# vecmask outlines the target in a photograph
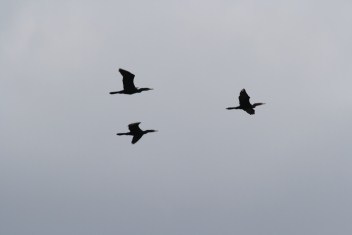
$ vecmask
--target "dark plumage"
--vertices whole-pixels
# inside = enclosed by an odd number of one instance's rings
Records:
[[[136,76],[128,71],[127,71],[120,68],[119,71],[123,77],[123,87],[124,89],[120,91],[110,92],[110,94],[129,94],[129,95],[142,92],[143,91],[153,90],[150,88],[139,88],[135,87],[134,82],[134,77]]]
[[[252,105],[249,100],[250,98],[246,92],[245,88],[244,90],[243,88],[240,93],[239,99],[239,103],[240,105],[236,107],[229,107],[227,108],[228,110],[233,109],[241,109],[245,111],[249,114],[251,115],[255,114],[255,112],[254,108],[257,106],[265,104],[266,103],[255,103]]]
[[[130,132],[124,133],[118,133],[116,134],[120,136],[123,135],[129,135],[133,136],[132,141],[131,143],[134,144],[140,140],[138,139],[141,139],[143,135],[152,132],[158,132],[155,130],[146,130],[144,131],[139,128],[139,126],[140,122],[136,122],[138,123],[133,123],[128,125]]]

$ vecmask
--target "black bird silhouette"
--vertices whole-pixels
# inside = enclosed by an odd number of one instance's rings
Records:
[[[251,115],[255,114],[255,112],[254,108],[257,106],[265,104],[266,103],[255,103],[252,105],[249,100],[250,98],[246,92],[245,88],[244,90],[243,88],[240,93],[239,99],[239,103],[240,105],[236,107],[230,107],[226,108],[229,110],[234,109],[241,109],[245,111],[249,114]]]
[[[144,131],[139,128],[139,124],[142,122],[138,122],[136,123],[132,123],[128,125],[130,132],[124,133],[118,133],[116,134],[120,136],[123,135],[131,135],[133,136],[132,141],[131,143],[134,144],[140,140],[144,134],[146,134],[152,132],[157,132],[157,130],[146,130]]]
[[[134,82],[134,77],[136,76],[128,71],[127,71],[120,68],[119,71],[123,77],[123,90],[119,91],[110,92],[110,94],[129,94],[129,95],[142,92],[143,91],[153,90],[151,89],[153,88],[139,88],[135,87]]]

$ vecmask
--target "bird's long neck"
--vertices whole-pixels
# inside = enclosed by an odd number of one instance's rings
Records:
[[[124,92],[124,90],[120,90],[122,91],[118,91],[110,92],[110,94],[123,94]]]
[[[239,106],[235,107],[230,107],[226,108],[229,110],[234,109],[241,109],[241,107]]]
[[[254,108],[257,106],[266,104],[264,103],[255,103],[251,106]]]
[[[147,90],[152,90],[152,88],[138,88],[138,90],[137,88],[138,92],[149,91]]]
[[[120,136],[123,135],[133,135],[129,132],[125,133],[118,133],[116,134]]]
[[[156,132],[156,130],[146,130],[142,132],[144,133],[143,134],[151,133],[152,132]]]

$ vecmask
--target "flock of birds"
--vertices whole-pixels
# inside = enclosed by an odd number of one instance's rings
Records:
[[[120,68],[119,71],[123,78],[123,90],[119,91],[110,92],[110,94],[126,94],[130,95],[143,92],[143,91],[154,90],[151,88],[137,88],[134,84],[134,79],[135,75],[130,72]],[[247,93],[245,89],[242,89],[239,96],[239,106],[233,107],[228,107],[227,110],[236,109],[241,109],[251,115],[255,114],[254,108],[257,106],[265,104],[266,103],[258,103],[250,104],[250,97]],[[142,130],[139,126],[140,122],[132,123],[128,125],[129,132],[123,133],[117,133],[118,136],[124,135],[128,135],[133,136],[131,144],[136,144],[142,137],[145,134],[153,132],[156,132],[156,130]]]

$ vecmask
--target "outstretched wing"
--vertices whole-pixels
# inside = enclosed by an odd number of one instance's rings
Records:
[[[144,134],[136,134],[138,135],[134,135],[132,139],[132,142],[130,143],[134,144],[140,140],[143,135]]]
[[[239,100],[240,106],[247,107],[247,106],[251,106],[249,99],[250,99],[250,98],[246,92],[245,88],[244,90],[243,88],[240,93]]]
[[[139,127],[140,122],[136,122],[138,123],[133,123],[128,125],[128,127],[130,131],[130,132],[135,133],[142,132],[142,131]]]
[[[124,70],[120,68],[119,71],[123,77],[123,84],[124,90],[135,90],[136,88],[134,84],[134,77],[136,76],[128,71]]]

